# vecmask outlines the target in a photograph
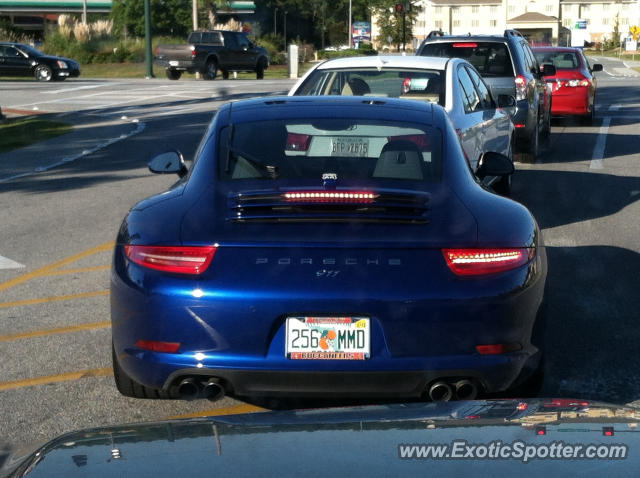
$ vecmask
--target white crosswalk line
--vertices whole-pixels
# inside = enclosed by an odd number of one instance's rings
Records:
[[[4,256],[0,256],[0,269],[11,269],[24,268],[25,266]]]

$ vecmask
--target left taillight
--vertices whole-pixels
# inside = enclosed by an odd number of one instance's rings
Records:
[[[535,248],[510,248],[498,249],[492,248],[490,249],[443,249],[443,255],[448,266],[454,274],[461,276],[472,276],[493,274],[514,269],[523,265],[530,261],[535,256]]]
[[[131,261],[148,268],[165,272],[193,275],[197,275],[203,273],[209,266],[216,252],[216,246],[156,246],[134,245],[126,245],[124,248],[125,254]]]

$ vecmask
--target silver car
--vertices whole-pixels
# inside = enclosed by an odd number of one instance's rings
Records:
[[[515,129],[507,110],[515,105],[515,99],[510,96],[501,96],[495,101],[477,70],[468,62],[462,59],[406,56],[369,56],[333,59],[320,63],[307,72],[290,91],[288,95],[327,95],[348,96],[359,95],[374,97],[397,97],[411,100],[437,103],[445,108],[460,138],[462,147],[472,171],[477,172],[484,152],[499,152],[513,160]],[[501,194],[509,194],[511,189],[511,175],[500,178],[483,178],[485,184],[490,185]]]

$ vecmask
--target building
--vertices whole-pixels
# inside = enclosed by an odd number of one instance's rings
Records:
[[[413,5],[419,12],[413,26],[414,46],[418,45],[432,30],[440,30],[453,34],[502,34],[505,29],[517,29],[535,43],[564,45],[570,43],[570,35],[578,20],[586,20],[586,41],[599,42],[612,38],[617,19],[621,40],[629,36],[629,26],[640,25],[640,3],[636,0],[414,0]],[[374,38],[377,29],[373,27]]]
[[[12,25],[24,31],[29,36],[41,37],[47,23],[56,23],[59,14],[83,14],[85,7],[87,13],[111,13],[112,0],[0,0],[0,19],[5,18],[9,20]],[[226,8],[220,9],[221,13],[242,14],[254,13],[256,4],[251,0],[230,0]]]

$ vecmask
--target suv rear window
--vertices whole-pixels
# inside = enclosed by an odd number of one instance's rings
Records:
[[[218,167],[219,179],[223,181],[250,179],[275,180],[319,180],[327,174],[336,176],[338,181],[354,181],[370,183],[387,179],[431,182],[439,181],[442,161],[442,139],[439,130],[425,125],[364,119],[306,119],[262,121],[236,124],[222,129],[218,145]]]
[[[421,56],[449,57],[461,58],[470,62],[478,71],[482,76],[489,77],[497,77],[514,76],[514,71],[509,52],[506,44],[498,42],[480,42],[462,40],[458,41],[429,43],[425,45],[421,52]]]
[[[580,60],[577,54],[573,52],[558,52],[536,51],[534,54],[539,64],[553,64],[556,69],[574,69],[581,68]]]

